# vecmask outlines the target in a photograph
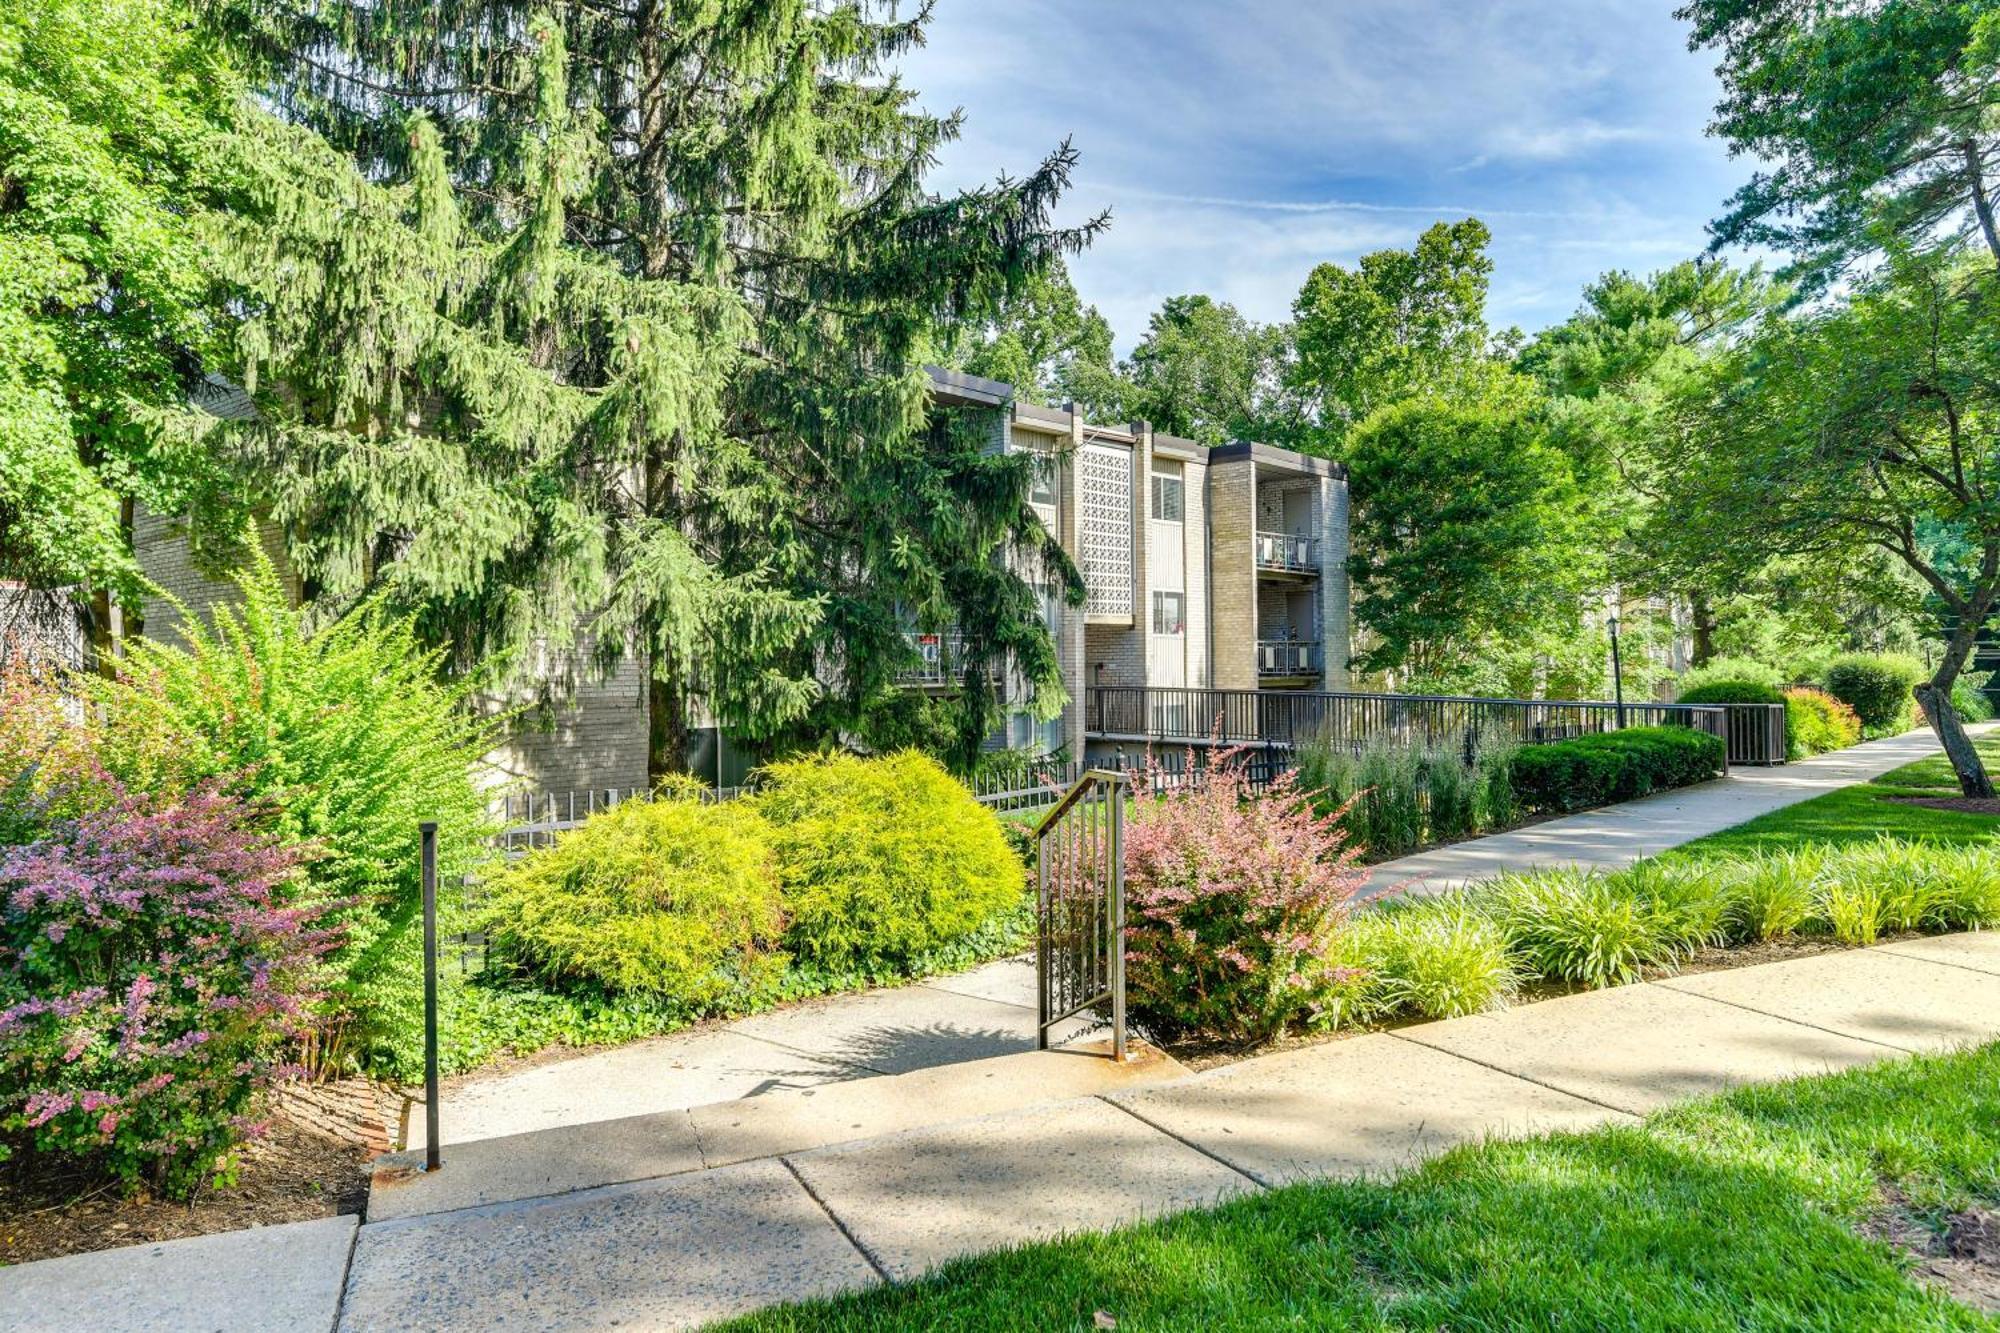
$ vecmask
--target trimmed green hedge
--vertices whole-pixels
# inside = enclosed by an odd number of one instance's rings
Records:
[[[1913,724],[1915,713],[1914,688],[1928,678],[1922,662],[1902,654],[1855,654],[1839,656],[1826,669],[1825,684],[1828,692],[1852,708],[1869,736],[1905,730]]]
[[[1784,701],[1778,690],[1759,681],[1737,678],[1716,680],[1686,690],[1677,698],[1680,704],[1776,704]]]
[[[1598,734],[1523,748],[1514,757],[1512,771],[1513,790],[1525,810],[1534,813],[1564,813],[1632,799],[1657,791],[1704,782],[1722,774],[1727,753],[1722,738],[1684,727],[1645,727]]]

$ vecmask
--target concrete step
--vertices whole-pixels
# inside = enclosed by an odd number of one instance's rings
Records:
[[[1182,1077],[1189,1071],[1164,1053],[1137,1041],[1123,1065],[1110,1060],[1105,1039],[1042,1051],[1031,1051],[807,1088],[790,1089],[685,1109],[565,1126],[444,1146],[442,1169],[426,1174],[421,1150],[385,1155],[375,1163],[366,1217],[369,1222],[468,1208],[705,1170],[1081,1098],[1121,1093]]]

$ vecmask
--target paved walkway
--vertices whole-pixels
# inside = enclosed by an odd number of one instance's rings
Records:
[[[617,1047],[494,1077],[477,1077],[447,1089],[441,1116],[443,1141],[464,1142],[698,1106],[755,1095],[1024,1052],[1033,1048],[1036,1004],[1033,961],[1025,956],[912,986],[828,998],[700,1030]],[[1511,870],[1550,864],[1622,865],[1768,812],[1880,774],[1938,750],[1929,732],[1915,732],[1788,766],[1765,769],[1740,768],[1722,780],[1386,863],[1375,868],[1365,892],[1379,893],[1401,885],[1434,889]],[[421,1107],[413,1107],[409,1141],[422,1141]]]
[[[1510,871],[1564,865],[1617,868],[1766,814],[1873,778],[1940,751],[1931,731],[1919,730],[1777,767],[1734,767],[1726,778],[1385,862],[1373,867],[1363,894],[1378,894],[1399,886],[1415,892],[1441,890]],[[1973,734],[1985,734],[1990,728],[1976,727]]]
[[[606,1138],[570,1141],[572,1166],[650,1152],[652,1177],[465,1205],[549,1141],[533,1134],[486,1158],[464,1148],[379,1220],[336,1219],[121,1250],[0,1270],[0,1329],[424,1329],[686,1327],[778,1302],[913,1279],[947,1259],[1082,1229],[1102,1229],[1308,1178],[1397,1171],[1453,1145],[1490,1137],[1630,1121],[1674,1099],[2000,1037],[2000,932],[1934,938],[1596,992],[1271,1055],[1189,1077],[1165,1062],[1081,1096],[1077,1089],[1118,1074],[1108,1061],[1051,1052],[968,1066],[765,1096],[692,1122],[688,1141],[672,1119],[547,1131]],[[981,1098],[961,1080],[956,1103],[922,1079],[982,1077],[1010,1109],[967,1116]],[[929,1122],[883,1134],[874,1129],[929,1107]],[[772,1108],[768,1119],[747,1124],[748,1107]],[[814,1101],[839,1095],[847,1102],[815,1111]],[[378,1188],[371,1209],[400,1191]]]

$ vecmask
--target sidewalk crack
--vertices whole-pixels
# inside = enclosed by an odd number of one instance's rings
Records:
[[[828,1219],[886,1285],[896,1285],[895,1280],[877,1258],[857,1237],[842,1218],[837,1215],[828,1203],[815,1189],[789,1156],[780,1157],[781,1162]]]

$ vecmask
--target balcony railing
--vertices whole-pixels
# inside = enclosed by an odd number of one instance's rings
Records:
[[[955,631],[936,633],[912,633],[908,639],[921,660],[918,664],[899,673],[898,680],[902,685],[922,687],[951,687],[963,683],[967,657],[962,634]],[[997,681],[1001,675],[996,663],[991,670],[991,677]]]
[[[1317,676],[1321,674],[1323,659],[1321,642],[1315,641],[1277,640],[1265,640],[1258,643],[1258,670],[1260,676],[1269,677]]]
[[[1319,539],[1291,534],[1259,531],[1255,535],[1255,552],[1256,564],[1259,569],[1295,573],[1317,573],[1320,569]]]

